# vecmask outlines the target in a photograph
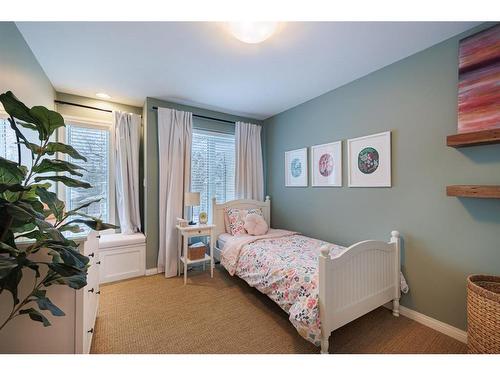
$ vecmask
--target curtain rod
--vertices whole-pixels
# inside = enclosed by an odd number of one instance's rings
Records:
[[[69,105],[83,108],[95,110],[110,113],[114,112],[113,111],[96,107],[80,104],[69,102],[58,100],[54,100],[54,102],[58,104]],[[208,116],[193,114],[193,117],[195,117],[209,120],[227,123],[235,125],[235,121],[231,121],[217,118]],[[153,110],[157,110],[159,108],[157,107],[152,107]]]
[[[54,100],[55,103],[60,104],[69,105],[83,108],[95,110],[110,113],[112,113],[112,110],[103,109],[95,107],[85,105],[74,103],[63,101],[58,100]]]
[[[232,124],[234,125],[236,123],[233,121],[231,121],[217,118],[213,117],[205,116],[201,115],[193,114],[193,117],[195,117],[209,120],[221,122]],[[151,108],[154,110],[158,110],[158,107],[154,106]]]

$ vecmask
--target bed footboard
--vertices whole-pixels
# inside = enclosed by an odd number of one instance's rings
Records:
[[[322,336],[321,353],[328,353],[328,343],[331,332],[336,329],[388,302],[393,301],[394,305],[393,315],[399,316],[400,280],[400,233],[392,230],[390,242],[368,240],[357,243],[351,246],[341,255],[335,258],[329,258],[329,246],[322,247],[319,259],[319,302]]]

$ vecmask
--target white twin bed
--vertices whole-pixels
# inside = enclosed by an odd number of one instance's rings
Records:
[[[215,236],[218,240],[213,254],[228,271],[231,275],[236,275],[269,297],[289,314],[289,319],[301,336],[321,347],[321,353],[328,353],[329,339],[332,331],[388,302],[393,301],[393,316],[399,316],[400,281],[400,239],[398,231],[392,231],[389,242],[370,240],[359,242],[347,248],[307,237],[294,232],[272,229],[264,236],[232,236],[226,232],[225,217],[225,208],[245,209],[260,208],[267,223],[270,223],[270,197],[263,202],[251,200],[236,200],[218,204],[213,200],[211,217],[215,226]]]

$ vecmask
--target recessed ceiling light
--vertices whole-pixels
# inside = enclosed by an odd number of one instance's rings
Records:
[[[102,92],[98,92],[100,93],[96,93],[96,96],[103,99],[109,99],[112,97],[107,94]]]
[[[246,43],[253,44],[261,43],[270,37],[276,30],[278,26],[278,22],[228,22],[229,31],[238,39]]]

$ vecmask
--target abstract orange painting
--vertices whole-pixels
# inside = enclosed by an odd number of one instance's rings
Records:
[[[458,104],[458,132],[461,133],[500,128],[500,23],[481,32],[461,40],[459,47],[459,81]]]

